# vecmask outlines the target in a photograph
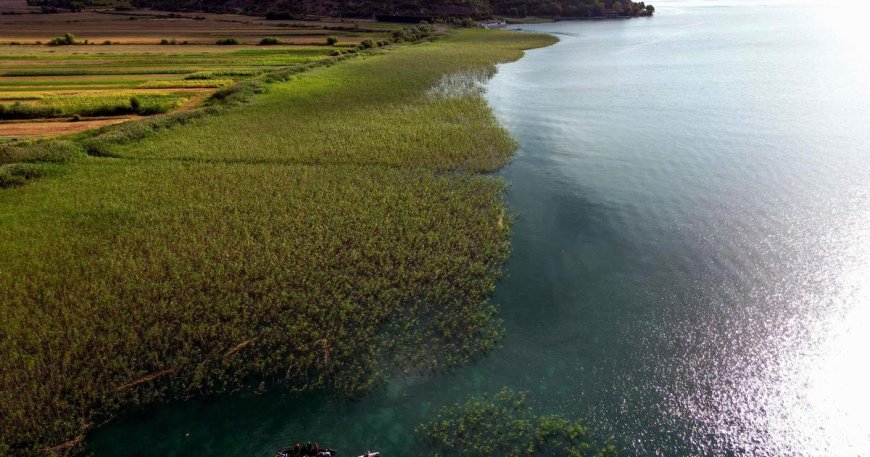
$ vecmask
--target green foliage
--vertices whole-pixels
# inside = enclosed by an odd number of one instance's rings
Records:
[[[395,373],[460,365],[493,346],[500,335],[494,307],[487,301],[507,254],[510,220],[502,200],[504,185],[499,178],[475,174],[494,171],[509,161],[515,145],[479,96],[431,97],[427,91],[447,74],[486,68],[520,56],[524,48],[552,43],[550,36],[464,31],[431,45],[408,47],[328,66],[339,58],[314,62],[220,89],[205,109],[157,116],[104,129],[69,147],[73,153],[125,160],[81,159],[64,166],[64,174],[0,192],[0,316],[0,445],[15,455],[39,455],[41,449],[63,443],[127,408],[163,399],[233,390],[260,380],[298,390],[329,387],[346,394],[363,393]]]
[[[434,26],[424,23],[416,26],[403,28],[392,32],[393,41],[397,43],[406,42],[415,42],[431,36],[434,32]]]
[[[330,46],[332,46],[338,43],[338,38],[334,36],[330,36],[326,38],[326,44]]]
[[[20,163],[51,163],[55,164],[66,163],[81,155],[81,148],[76,144],[70,141],[52,141],[45,140],[41,141],[16,143],[7,143],[0,145],[0,165]]]
[[[50,96],[43,96],[24,102],[18,101],[11,105],[0,104],[0,120],[9,119],[23,119],[54,118],[72,116],[118,116],[136,113],[141,114],[153,114],[168,111],[178,106],[185,99],[180,95],[169,93],[149,93],[131,96],[128,90],[114,93]]]
[[[372,48],[376,46],[374,40],[370,39],[366,39],[362,41],[361,40],[360,46],[359,44],[360,49],[368,49]]]
[[[197,79],[175,80],[166,80],[148,81],[137,86],[140,89],[162,89],[185,88],[217,88],[226,86],[234,83],[233,79],[213,79],[195,78]]]
[[[48,44],[51,46],[55,46],[72,45],[76,44],[75,37],[72,33],[66,33],[61,37],[57,37],[51,40]]]
[[[607,10],[611,10],[623,16],[639,16],[651,14],[642,2],[627,1],[599,0],[560,0],[543,2],[538,0],[492,0],[492,4],[494,13],[515,18],[520,18],[530,16],[555,17],[599,17],[604,15]]]
[[[478,18],[490,17],[494,14],[516,18],[532,16],[553,17],[584,17],[597,16],[595,6],[596,0],[481,0],[457,2],[446,0],[431,0],[423,2],[407,2],[392,0],[379,2],[365,0],[352,2],[325,2],[323,6],[329,8],[329,14],[335,17],[370,17],[375,14],[448,18],[456,17],[456,9],[459,4],[464,8],[463,16]],[[247,13],[265,15],[267,19],[278,20],[305,19],[305,11],[301,2],[290,2],[275,0],[210,1],[205,4],[200,0],[135,0],[134,4],[140,7],[175,10],[196,10],[205,8],[213,12],[235,12],[242,6]],[[618,3],[623,15],[630,16],[653,14],[645,8],[638,8],[636,3],[606,0],[606,8],[611,9],[614,3]],[[50,2],[59,2],[64,0],[51,0]]]
[[[50,106],[38,106],[31,104],[27,104],[17,101],[11,105],[0,104],[0,120],[31,119],[57,117],[62,116],[62,111],[56,107]]]
[[[221,38],[216,41],[217,46],[218,45],[238,45],[242,44],[238,39],[234,38]]]
[[[185,76],[184,80],[206,80],[230,77],[246,77],[255,76],[263,72],[262,70],[254,69],[234,69],[230,70],[220,70],[198,71]]]
[[[571,421],[559,415],[537,415],[526,405],[526,394],[504,389],[491,398],[485,397],[474,397],[461,404],[443,408],[434,420],[417,428],[423,440],[434,449],[436,456],[488,457],[493,456],[518,457],[553,456],[576,457],[598,457],[613,456],[617,454],[615,446],[608,442],[601,443],[592,430],[578,421]]]
[[[161,39],[160,42],[161,45],[175,45],[177,44],[177,40],[173,38],[174,39]]]
[[[265,37],[260,40],[259,45],[279,45],[284,43],[278,38],[276,37]]]
[[[11,164],[9,165],[0,165],[0,189],[24,185],[28,180],[38,177],[42,175],[42,168],[36,165],[30,164]],[[0,443],[1,448],[3,443]]]
[[[130,107],[133,112],[138,112],[141,108],[141,103],[139,99],[139,98],[134,96],[130,98]]]

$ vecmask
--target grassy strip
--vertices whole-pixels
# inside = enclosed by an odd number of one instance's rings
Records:
[[[4,77],[29,77],[52,76],[79,76],[102,75],[136,75],[159,74],[184,74],[190,71],[184,68],[172,69],[150,69],[146,68],[135,70],[100,70],[84,69],[62,70],[16,70],[6,72],[0,75]]]
[[[206,80],[230,77],[248,77],[257,75],[263,73],[263,70],[251,69],[241,69],[237,70],[224,70],[204,71],[200,71],[189,74],[183,79],[187,80]]]
[[[106,93],[86,93],[71,95],[63,95],[47,96],[35,101],[19,102],[9,105],[0,104],[0,120],[64,117],[75,115],[86,116],[114,116],[130,114],[140,114],[147,115],[167,112],[183,104],[187,99],[184,93],[138,93],[134,91],[118,91]]]
[[[178,88],[217,88],[232,85],[235,81],[231,79],[204,79],[202,80],[179,80],[167,81],[163,80],[159,81],[149,81],[136,86],[141,89],[155,89]]]
[[[445,367],[461,363],[491,346],[498,336],[493,307],[486,301],[508,250],[509,222],[501,199],[502,181],[467,173],[495,170],[508,161],[514,145],[479,96],[435,97],[426,94],[444,75],[518,58],[522,49],[550,44],[550,37],[464,30],[448,39],[354,59],[340,65],[310,69],[292,68],[266,78],[277,83],[252,102],[211,116],[184,112],[102,131],[84,146],[93,154],[127,158],[72,160],[64,174],[0,192],[0,351],[0,454],[34,455],[80,436],[81,431],[129,406],[171,397],[230,390],[258,381],[283,383],[298,390],[330,386],[348,394],[367,390],[393,372],[422,367]],[[264,88],[252,80],[217,91],[212,105],[233,105]]]

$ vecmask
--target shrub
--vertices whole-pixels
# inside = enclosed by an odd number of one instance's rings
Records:
[[[259,45],[278,45],[282,44],[282,41],[276,37],[265,37],[260,40]]]
[[[117,155],[111,152],[111,145],[107,142],[93,137],[82,142],[82,145],[86,154],[93,157],[117,157]]]
[[[110,40],[106,40],[101,44],[106,45],[111,45],[114,43]]]
[[[42,175],[42,168],[36,165],[30,164],[13,164],[11,165],[0,165],[0,189],[19,186],[25,184],[27,180],[33,179]]]
[[[238,45],[242,44],[238,39],[234,38],[221,38],[223,39],[218,39],[216,42],[217,45]]]
[[[142,107],[138,110],[138,114],[145,116],[167,113],[171,108],[165,104],[155,103]]]
[[[134,96],[130,98],[130,107],[133,112],[139,112],[141,108],[141,101],[136,97]]]
[[[39,141],[31,143],[26,143],[8,144],[0,145],[0,164],[23,163],[67,163],[82,152],[76,144],[70,141],[60,140],[54,140],[52,141]]]
[[[161,39],[160,44],[163,45],[173,45],[177,44],[177,40],[173,38],[174,39]]]
[[[338,38],[334,36],[330,36],[326,38],[326,44],[330,46],[333,46],[337,44],[338,42]]]
[[[478,26],[476,22],[471,18],[470,17],[466,17],[461,20],[460,25],[461,27],[466,28],[474,28]]]
[[[4,105],[0,104],[0,120],[23,119],[30,119],[56,117],[61,115],[61,110],[53,106],[36,106],[28,104],[24,104],[18,101],[11,105]]]
[[[57,37],[50,41],[48,45],[53,46],[72,45],[76,44],[75,37],[72,33],[67,32],[61,37]]]
[[[397,30],[392,33],[394,43],[401,43],[406,41],[413,42],[420,40],[429,36],[434,32],[433,26],[426,24],[422,24],[417,26],[404,28],[400,30]]]
[[[74,114],[70,120],[72,122],[76,122],[81,121],[81,117],[79,114]]]
[[[376,46],[374,41],[371,39],[364,39],[360,44],[361,48],[364,49],[368,49],[372,48]]]

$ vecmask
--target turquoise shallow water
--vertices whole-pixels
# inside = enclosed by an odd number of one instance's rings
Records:
[[[277,393],[166,405],[125,417],[95,433],[88,443],[95,455],[266,456],[285,444],[308,437],[344,450],[377,448],[389,456],[410,455],[414,427],[443,404],[506,386],[528,390],[535,408],[585,418],[616,438],[629,455],[857,456],[870,454],[870,368],[870,154],[870,34],[863,20],[870,11],[861,4],[709,0],[656,2],[656,18],[535,25],[526,28],[558,34],[560,43],[501,67],[487,87],[487,97],[499,119],[521,143],[515,161],[501,173],[511,184],[507,201],[518,215],[513,234],[513,254],[494,298],[507,325],[504,346],[473,365],[446,374],[396,380],[385,389],[356,401],[335,400],[325,393],[300,399]]]

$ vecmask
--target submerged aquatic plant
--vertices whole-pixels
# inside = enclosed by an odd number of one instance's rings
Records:
[[[426,93],[432,97],[454,97],[477,96],[481,96],[485,86],[495,73],[495,69],[491,67],[462,71],[445,75],[432,87]]]
[[[535,414],[528,406],[526,394],[505,388],[490,398],[486,396],[469,398],[466,402],[443,408],[433,420],[420,426],[417,430],[424,442],[434,449],[436,456],[488,457],[492,456],[519,457],[551,456],[558,457],[598,457],[615,456],[618,449],[608,440],[601,440],[593,430],[579,421],[571,421],[559,415],[548,414],[542,415]]]

